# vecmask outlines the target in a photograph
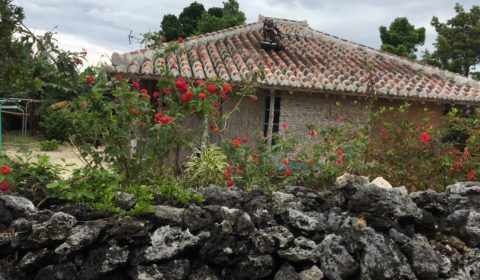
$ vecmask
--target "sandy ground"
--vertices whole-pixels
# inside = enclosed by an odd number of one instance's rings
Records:
[[[24,159],[28,156],[32,157],[32,160],[35,160],[36,155],[43,154],[48,155],[52,163],[59,164],[63,166],[67,163],[72,165],[65,168],[68,170],[62,176],[66,178],[70,176],[72,170],[81,167],[85,165],[77,150],[73,146],[64,144],[59,146],[59,149],[55,151],[41,151],[38,143],[34,141],[28,141],[23,145],[23,149],[21,143],[16,143],[8,142],[4,144],[4,148],[6,153],[9,157],[14,158],[17,156],[21,157]]]

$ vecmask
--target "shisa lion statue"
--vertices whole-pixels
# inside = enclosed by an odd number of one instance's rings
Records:
[[[282,35],[281,31],[277,28],[273,20],[274,19],[265,19],[264,22],[263,31],[262,29],[263,40],[261,44],[261,47],[267,50],[271,49],[276,50],[282,50],[283,48],[280,42]]]

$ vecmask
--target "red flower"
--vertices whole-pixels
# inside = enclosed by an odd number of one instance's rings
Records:
[[[167,117],[165,116],[161,116],[159,119],[162,124],[167,124],[169,121]]]
[[[0,173],[3,175],[5,175],[9,173],[10,172],[10,168],[9,165],[5,164],[3,164],[0,168]]]
[[[180,37],[178,37],[178,41],[179,43],[183,43],[184,42],[184,38]]]
[[[167,116],[168,122],[170,122],[174,121],[174,117],[170,116]]]
[[[10,182],[8,180],[4,180],[0,182],[0,191],[5,192],[10,188]]]
[[[231,166],[227,166],[226,169],[229,173],[230,172],[233,170],[233,167]]]
[[[197,86],[199,86],[205,83],[205,81],[201,79],[197,80],[195,81],[197,82],[195,82]]]
[[[284,175],[286,176],[290,176],[292,173],[292,169],[288,168],[284,171]]]
[[[472,169],[468,172],[467,177],[467,179],[470,181],[474,179],[475,174],[475,170],[473,169]]]
[[[388,135],[388,133],[383,127],[380,131],[379,136],[383,138],[387,137]]]
[[[205,99],[206,98],[206,94],[204,92],[200,92],[198,95],[199,98],[201,99]]]
[[[185,94],[189,100],[192,99],[193,95],[194,94],[190,91],[187,91]]]
[[[212,94],[216,92],[216,88],[214,84],[212,83],[207,86],[207,91]]]
[[[342,155],[344,154],[342,149],[338,149],[337,152],[337,154],[341,156]]]
[[[237,175],[242,173],[242,170],[240,169],[236,169],[235,172]]]
[[[132,108],[131,111],[134,116],[137,116],[138,114],[138,112],[136,108]]]
[[[83,61],[79,58],[76,58],[75,61],[76,65],[83,65]]]
[[[154,98],[158,98],[159,96],[159,92],[155,91],[155,93],[154,91],[152,95]]]
[[[424,141],[422,142],[427,143],[430,139],[430,137],[428,133],[424,131],[420,134],[420,137],[421,141]]]
[[[341,157],[337,159],[337,163],[340,165],[344,164],[343,163],[343,158]]]
[[[162,92],[166,94],[171,92],[171,88],[169,87],[165,87],[161,90],[164,91]]]
[[[279,125],[283,128],[287,128],[289,126],[288,123],[282,123]]]
[[[248,143],[249,141],[248,137],[242,137],[240,141],[243,143]]]
[[[232,179],[228,179],[230,180],[227,180],[227,187],[232,187],[234,185],[234,181]]]
[[[89,74],[86,78],[86,80],[87,84],[91,85],[94,81],[94,77],[90,75]]]
[[[183,77],[179,77],[176,81],[175,85],[176,85],[178,92],[183,93],[187,92],[188,88],[188,86]]]
[[[188,102],[188,96],[186,94],[182,94],[181,98],[183,102]]]
[[[449,172],[453,173],[455,170],[454,166],[453,168],[452,166],[449,170]]]
[[[459,161],[456,159],[454,159],[454,161],[456,168],[460,168],[461,164],[460,161]]]
[[[463,157],[468,157],[469,155],[468,149],[466,148],[465,148],[463,153]]]
[[[232,146],[234,147],[238,147],[240,145],[240,141],[237,139],[233,139],[232,142]]]
[[[226,92],[230,90],[231,89],[231,85],[229,84],[225,84],[227,83],[223,84],[222,85],[223,91]]]
[[[282,163],[283,165],[287,165],[289,162],[288,158],[284,158],[282,161]]]
[[[138,89],[139,87],[139,83],[135,81],[135,82],[132,83],[132,88],[134,89]]]
[[[212,132],[213,133],[217,133],[218,131],[218,126],[217,128],[216,124],[212,123],[210,125],[210,129]]]
[[[142,94],[146,94],[149,92],[145,89],[141,89],[140,92]]]

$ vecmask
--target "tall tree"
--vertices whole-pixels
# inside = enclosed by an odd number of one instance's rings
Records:
[[[242,24],[244,24],[246,19],[245,15],[239,8],[239,3],[235,0],[228,0],[227,2],[223,2],[224,8],[210,8],[208,12],[204,14],[198,23],[198,29],[199,33],[206,33],[228,28]]]
[[[163,17],[161,24],[161,28],[165,36],[167,41],[175,40],[179,37],[184,36],[183,30],[179,20],[176,15],[170,14],[168,14]],[[162,33],[158,33],[157,36],[161,37]]]
[[[443,23],[439,21],[438,17],[433,17],[431,23],[435,28],[438,34],[435,45],[436,49],[431,55],[431,59],[445,69],[468,76],[472,74],[472,67],[480,63],[480,6],[476,5],[472,6],[469,12],[465,11],[462,5],[456,3],[455,8],[457,15]]]
[[[76,53],[59,49],[51,31],[41,36],[36,36],[22,23],[25,16],[22,8],[13,4],[11,0],[0,0],[0,97],[25,97],[58,100],[71,99],[79,91],[79,76],[80,66],[85,58],[86,53]]]
[[[202,16],[206,11],[203,5],[199,3],[195,2],[193,2],[193,3],[183,9],[182,13],[179,16],[179,20],[182,26],[183,33],[187,36],[196,33],[198,29],[197,26],[198,26],[198,22]]]
[[[398,17],[391,23],[389,28],[382,26],[379,29],[382,42],[381,49],[387,52],[393,53],[402,56],[415,59],[416,57],[415,53],[418,45],[423,45],[425,41],[425,28],[415,28],[415,26],[410,23],[406,17]]]
[[[0,97],[16,95],[17,92],[26,92],[27,84],[30,83],[29,79],[33,73],[31,65],[31,57],[30,55],[31,43],[27,42],[25,37],[15,38],[14,33],[18,32],[18,28],[24,19],[24,13],[21,7],[13,5],[11,0],[0,0]]]
[[[215,31],[231,27],[245,23],[246,18],[244,13],[240,9],[239,4],[237,0],[229,0],[223,3],[223,7],[210,7],[207,12],[202,4],[195,2],[184,8],[182,12],[178,17],[172,14],[168,14],[164,16],[161,25],[161,30],[143,34],[143,38],[142,43],[149,47],[155,47],[165,40],[170,41],[178,39],[180,37],[187,37],[193,35],[197,35]]]

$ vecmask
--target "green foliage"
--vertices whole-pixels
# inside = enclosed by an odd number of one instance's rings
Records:
[[[193,35],[197,35],[224,29],[245,23],[246,18],[244,13],[239,8],[239,3],[235,0],[229,0],[223,3],[223,8],[217,7],[210,7],[207,12],[202,4],[195,2],[184,8],[178,17],[172,14],[168,14],[163,17],[160,31],[148,32],[143,35],[142,43],[149,47],[155,47],[166,41],[172,41],[176,40],[180,37],[187,37]]]
[[[45,151],[54,151],[58,150],[60,143],[59,141],[55,140],[44,140],[39,142],[40,146],[40,150]]]
[[[54,110],[46,107],[41,115],[40,126],[40,130],[44,138],[48,140],[54,140],[63,141],[67,140],[72,134],[74,130],[73,125],[73,117],[70,108],[65,108]]]
[[[462,5],[456,3],[455,7],[456,15],[444,23],[440,22],[437,17],[433,17],[431,23],[438,34],[435,45],[436,49],[433,53],[430,59],[445,69],[468,76],[471,72],[471,68],[480,62],[480,50],[478,46],[480,45],[480,5],[473,5],[469,12],[465,11]]]
[[[183,33],[187,36],[197,33],[198,29],[198,22],[202,16],[202,15],[206,13],[204,6],[201,4],[196,2],[192,2],[189,6],[184,8],[182,12],[179,16],[179,20],[182,26]]]
[[[206,147],[202,147],[201,149],[196,149],[185,165],[184,174],[186,184],[196,187],[205,187],[211,184],[221,184],[223,173],[227,165],[226,161],[227,158],[218,145],[213,144]]]
[[[14,183],[15,190],[21,193],[31,193],[43,196],[43,191],[47,185],[53,182],[61,180],[62,176],[70,165],[66,164],[62,165],[52,163],[47,155],[42,154],[34,156],[30,154],[26,154],[25,157],[17,156],[14,161],[15,162]]]
[[[389,28],[382,26],[379,29],[382,42],[381,49],[387,52],[393,53],[402,56],[410,58],[416,58],[415,52],[417,51],[417,45],[423,45],[425,41],[425,27],[417,28],[409,23],[408,19],[404,17],[398,17],[391,23]]]
[[[156,181],[154,189],[155,193],[157,194],[164,200],[175,202],[183,205],[191,201],[195,201],[198,203],[204,203],[204,198],[200,195],[194,192],[189,191],[184,189],[181,184],[177,178],[169,175],[165,175],[160,178]]]
[[[78,90],[78,62],[85,58],[86,53],[66,52],[59,49],[51,31],[41,36],[34,35],[22,22],[25,16],[21,7],[12,4],[12,0],[0,0],[0,97],[23,97],[56,100],[72,99]]]
[[[121,211],[114,205],[115,191],[119,189],[119,186],[122,180],[121,176],[109,171],[99,168],[92,168],[88,167],[74,170],[72,176],[66,180],[59,180],[49,183],[46,187],[46,192],[49,197],[59,198],[70,202],[83,203],[96,208],[100,208],[115,212]]]
[[[163,17],[161,24],[161,28],[165,36],[167,41],[177,40],[176,39],[182,36],[185,36],[183,31],[182,26],[179,20],[176,15],[170,14],[168,14]],[[157,33],[157,36],[161,36],[163,34],[161,33]],[[162,40],[157,40],[157,42],[162,42]]]

